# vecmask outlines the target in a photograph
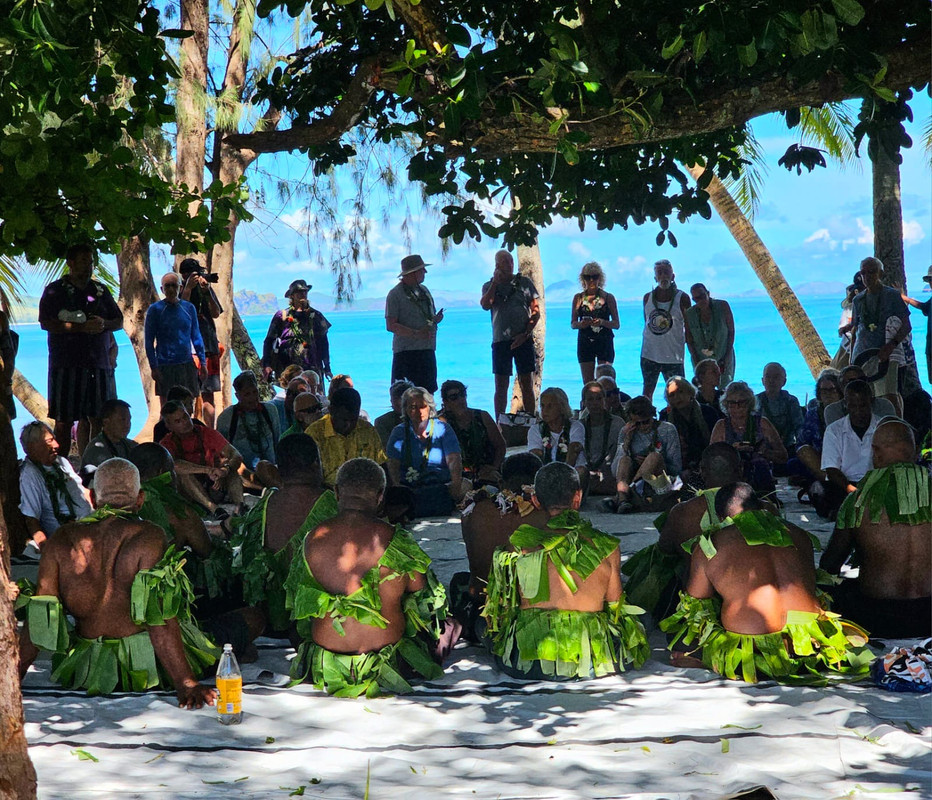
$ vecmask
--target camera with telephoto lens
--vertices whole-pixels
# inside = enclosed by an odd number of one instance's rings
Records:
[[[219,275],[215,273],[200,273],[201,277],[202,277],[209,283],[217,283],[219,280]]]

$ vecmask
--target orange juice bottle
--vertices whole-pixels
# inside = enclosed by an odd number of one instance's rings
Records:
[[[242,720],[242,675],[237,661],[233,653],[231,644],[224,644],[223,651],[216,673],[216,684],[219,696],[217,702],[217,708],[218,718],[221,724],[228,725],[239,724]]]

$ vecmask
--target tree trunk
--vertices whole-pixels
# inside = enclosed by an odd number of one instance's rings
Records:
[[[820,337],[769,251],[756,232],[752,224],[741,211],[721,181],[714,175],[707,189],[711,203],[739,245],[770,296],[805,360],[813,376],[817,376],[830,362],[830,357]],[[687,168],[697,180],[704,172],[704,167],[695,165]]]
[[[899,287],[906,293],[906,278],[903,236],[900,175],[899,164],[891,158],[882,146],[869,147],[872,168],[874,256],[882,261],[884,268],[884,283]]]
[[[180,59],[181,76],[176,95],[176,182],[200,193],[203,189],[207,138],[206,109],[209,33],[209,6],[207,0],[181,0],[181,13],[180,28],[193,32],[191,36],[182,40]],[[195,217],[201,201],[194,201],[189,206],[189,214]],[[175,269],[179,265],[185,254],[181,253],[175,255]]]
[[[13,603],[16,594],[10,571],[9,531],[5,521],[4,504],[0,504],[0,800],[29,800],[36,797],[37,780],[34,767],[29,758],[24,729],[24,717],[18,669],[18,632]],[[0,444],[6,452],[13,439],[13,433],[9,418],[0,409]],[[6,453],[3,457],[5,475],[8,458]],[[11,451],[13,460],[16,452],[14,447]],[[15,510],[14,515],[22,516]],[[11,528],[15,523],[11,519]]]
[[[250,370],[257,376],[260,391],[260,395],[263,400],[271,399],[274,395],[274,390],[265,380],[262,373],[261,359],[252,340],[247,331],[238,311],[234,304],[232,317],[231,348],[240,370]]]
[[[54,428],[54,422],[49,416],[49,409],[47,400],[17,368],[13,376],[12,387],[14,396],[18,399],[30,415],[39,421],[46,423],[50,427]]]
[[[140,441],[151,441],[154,427],[159,419],[160,405],[145,350],[144,327],[146,313],[150,305],[158,300],[150,265],[149,241],[141,237],[134,237],[124,241],[121,251],[116,255],[120,285],[119,305],[123,315],[123,327],[129,338],[137,361],[140,377],[148,406],[147,420],[136,438]]]
[[[533,332],[536,368],[533,379],[535,399],[534,407],[538,409],[538,402],[542,387],[542,377],[545,355],[546,325],[546,308],[542,262],[539,246],[536,240],[532,246],[517,246],[517,260],[518,272],[527,277],[533,282],[539,294],[540,318]],[[515,378],[513,382],[511,410],[514,413],[524,408],[520,383]]]

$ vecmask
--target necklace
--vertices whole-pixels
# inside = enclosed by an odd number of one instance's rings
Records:
[[[434,305],[432,297],[427,289],[422,285],[415,287],[402,283],[403,290],[406,296],[418,309],[423,315],[428,327],[433,326],[434,316]]]

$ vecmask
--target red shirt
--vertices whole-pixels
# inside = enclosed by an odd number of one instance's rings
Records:
[[[194,426],[192,432],[182,438],[169,432],[159,443],[168,450],[175,459],[205,466],[217,466],[223,451],[229,443],[221,434],[214,429],[203,426]]]

